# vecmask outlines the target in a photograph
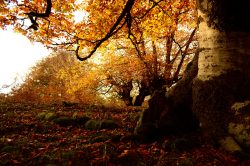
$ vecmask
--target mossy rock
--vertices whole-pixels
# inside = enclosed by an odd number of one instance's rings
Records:
[[[91,143],[104,142],[110,139],[111,139],[111,137],[107,135],[102,135],[95,137],[90,140],[89,142]]]
[[[44,119],[49,121],[54,119],[58,117],[57,116],[56,113],[50,112],[46,114],[44,118]]]
[[[85,117],[81,117],[74,119],[74,123],[75,121],[76,125],[81,125],[79,126],[84,125],[85,125],[88,120],[89,122],[90,118],[86,116]]]
[[[79,117],[75,118],[69,117],[60,117],[55,119],[54,118],[53,122],[63,127],[69,126],[73,125],[71,126],[80,126],[85,125],[85,123],[89,120],[91,119],[88,117]]]
[[[74,112],[74,115],[73,113],[72,117],[74,121],[75,125],[85,125],[85,123],[89,120],[91,119],[87,116],[86,116],[84,112]]]
[[[16,151],[18,149],[16,147],[7,145],[8,146],[4,146],[1,150],[1,152],[7,152],[8,153]]]
[[[250,102],[248,99],[247,101],[241,102],[237,102],[232,105],[231,110],[235,115],[240,115],[249,114],[250,112]]]
[[[90,130],[99,130],[101,126],[101,121],[95,120],[88,120],[85,124],[85,129]]]
[[[79,103],[67,101],[63,101],[62,104],[64,107],[69,107],[78,106],[79,104]]]
[[[70,151],[62,153],[62,158],[65,159],[70,159],[74,157],[75,156],[75,152],[73,151]]]
[[[117,135],[112,135],[112,139],[111,137],[112,142],[116,143],[121,141],[122,135],[123,134],[115,134]]]
[[[233,135],[233,136],[239,144],[249,151],[250,151],[250,126],[244,124],[238,123],[229,123],[228,129],[229,133],[229,134]]]
[[[43,120],[45,117],[47,113],[48,112],[40,112],[42,113],[37,113],[39,114],[35,117],[38,119]]]
[[[68,126],[73,125],[74,120],[72,118],[68,117],[61,117],[54,119],[53,122],[59,125],[64,127]]]
[[[184,158],[179,160],[177,165],[180,166],[194,166],[195,164],[194,163],[195,161],[191,158]]]
[[[145,142],[149,142],[158,137],[158,132],[159,132],[157,128],[156,127],[155,123],[151,122],[147,122],[147,119],[145,123],[145,116],[147,116],[148,115],[144,112],[149,110],[147,108],[145,111],[141,113],[138,121],[134,131],[134,135],[140,140],[138,141]]]
[[[172,141],[169,141],[165,146],[164,148],[168,150],[177,151],[177,152],[186,151],[190,150],[196,146],[195,144],[196,143],[191,140],[187,138],[178,138]]]
[[[79,111],[75,111],[72,116],[72,118],[76,118],[83,117],[85,116],[85,112]]]
[[[158,130],[155,125],[156,124],[148,124],[150,123],[146,124],[137,125],[134,132],[135,137],[139,140],[138,141],[145,143],[150,142],[158,138],[159,136]]]
[[[114,129],[118,127],[118,124],[113,120],[103,120],[101,123],[101,124],[100,128],[103,129]]]
[[[236,142],[231,136],[229,136],[225,137],[224,139],[222,139],[219,141],[222,147],[229,152],[233,153],[242,151],[241,147]]]

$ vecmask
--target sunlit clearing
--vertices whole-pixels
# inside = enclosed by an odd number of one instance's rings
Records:
[[[42,44],[36,43],[32,44],[27,38],[19,34],[17,34],[12,31],[4,31],[0,30],[0,59],[1,57],[0,66],[0,93],[6,93],[10,92],[12,87],[16,85],[21,83],[28,72],[30,67],[35,65],[36,62],[49,54],[49,52]],[[13,86],[8,86],[11,85]]]

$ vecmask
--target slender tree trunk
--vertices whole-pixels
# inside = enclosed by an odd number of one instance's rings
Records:
[[[134,105],[135,106],[141,106],[144,101],[144,98],[148,95],[150,95],[149,87],[149,83],[148,85],[145,81],[147,81],[146,79],[144,82],[143,80],[140,84],[139,94],[138,95],[135,100]]]
[[[133,104],[133,99],[130,95],[130,93],[133,88],[132,81],[128,81],[130,82],[124,83],[124,85],[120,85],[121,91],[119,92],[119,96],[120,95],[122,99],[125,103],[127,106],[132,106]]]
[[[146,90],[145,87],[141,88],[140,87],[139,93],[138,97],[137,95],[135,101],[133,105],[136,106],[141,106],[143,103],[145,98],[148,94],[147,89]]]

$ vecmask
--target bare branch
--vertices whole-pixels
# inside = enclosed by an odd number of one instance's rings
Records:
[[[193,38],[197,29],[198,28],[195,28],[190,35],[190,36],[187,42],[185,43],[187,43],[185,47],[185,49],[183,53],[181,53],[181,57],[182,55],[180,63],[178,65],[176,72],[174,73],[173,80],[174,81],[178,80],[178,78],[181,68],[183,65],[184,60],[188,52],[189,47],[191,43],[193,40]]]

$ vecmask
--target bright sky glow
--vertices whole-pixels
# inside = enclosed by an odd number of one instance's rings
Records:
[[[78,23],[84,20],[85,21],[89,20],[88,19],[89,14],[85,11],[83,10],[78,10],[73,13],[74,15],[74,19],[75,23]]]
[[[5,93],[10,91],[10,89],[4,89],[2,88],[3,86],[12,84],[17,76],[19,81],[26,76],[30,68],[36,64],[36,62],[49,55],[49,51],[41,44],[37,43],[32,44],[28,39],[20,34],[17,34],[11,31],[4,31],[0,30],[0,93]]]

